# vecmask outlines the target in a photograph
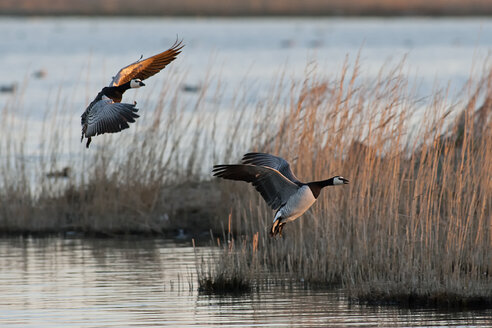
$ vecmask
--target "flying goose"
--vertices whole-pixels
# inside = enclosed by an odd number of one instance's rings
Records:
[[[118,132],[129,127],[128,123],[133,123],[138,118],[136,104],[121,103],[123,93],[130,88],[138,88],[146,85],[142,81],[154,75],[164,68],[177,57],[183,47],[182,43],[176,41],[171,48],[163,52],[143,60],[141,58],[135,62],[121,69],[113,78],[109,86],[103,88],[89,105],[81,116],[82,132],[81,143],[84,137],[88,139],[86,145],[87,149],[91,141],[91,137],[105,133],[113,133]]]
[[[271,237],[281,235],[283,227],[287,222],[295,220],[311,207],[318,197],[322,188],[326,186],[348,184],[348,180],[340,176],[335,176],[330,179],[305,183],[298,180],[291,170],[288,162],[280,157],[265,153],[246,153],[242,159],[241,164],[231,165],[215,165],[213,168],[213,175],[225,179],[245,181],[253,184],[253,185],[272,209],[277,211],[273,220],[273,224],[269,231]]]

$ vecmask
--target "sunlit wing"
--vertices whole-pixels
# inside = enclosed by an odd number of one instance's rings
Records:
[[[110,86],[118,86],[126,83],[133,79],[137,79],[144,80],[154,75],[166,67],[169,63],[173,61],[181,51],[184,46],[180,40],[180,42],[176,41],[174,45],[169,49],[161,53],[143,60],[139,60],[123,68],[114,76]]]

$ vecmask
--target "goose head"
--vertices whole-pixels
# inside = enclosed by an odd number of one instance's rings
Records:
[[[333,184],[333,185],[337,185],[348,184],[349,182],[349,180],[344,178],[340,176],[336,176],[332,178]]]
[[[132,79],[130,82],[130,88],[139,88],[143,86],[145,86],[145,84],[139,79]]]

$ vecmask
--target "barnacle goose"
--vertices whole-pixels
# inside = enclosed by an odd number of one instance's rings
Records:
[[[270,207],[276,211],[272,227],[268,230],[272,237],[282,234],[283,226],[288,222],[295,220],[310,208],[319,196],[321,189],[327,186],[349,184],[348,180],[340,176],[335,176],[329,179],[325,180],[304,183],[298,180],[291,170],[288,162],[280,157],[265,153],[246,153],[242,159],[241,164],[229,165],[215,165],[213,168],[213,175],[225,179],[245,181],[251,183],[261,195]]]
[[[136,104],[121,103],[123,93],[130,88],[138,88],[146,85],[142,81],[154,75],[164,68],[177,57],[183,47],[182,43],[176,41],[171,48],[163,52],[143,60],[139,60],[121,69],[113,78],[109,86],[103,88],[85,110],[81,117],[82,130],[81,143],[84,137],[88,139],[86,145],[87,149],[91,142],[91,137],[105,133],[114,133],[130,127],[128,123],[133,123],[138,118]]]

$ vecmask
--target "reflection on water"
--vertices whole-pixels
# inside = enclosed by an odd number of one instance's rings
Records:
[[[401,310],[390,307],[373,307],[349,306],[342,292],[281,288],[240,296],[209,296],[198,294],[195,271],[195,255],[192,246],[159,239],[144,239],[138,237],[125,239],[2,238],[0,244],[0,325],[31,327],[83,326],[87,327],[160,326],[269,326],[365,327],[370,326],[464,326],[468,325],[490,327],[492,311],[482,311],[450,313],[427,310]],[[209,249],[199,248],[197,252],[199,256],[209,256]]]

